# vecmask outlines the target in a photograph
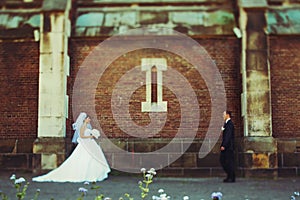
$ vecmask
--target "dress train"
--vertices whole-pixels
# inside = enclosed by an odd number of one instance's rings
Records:
[[[94,139],[86,138],[78,138],[78,144],[71,155],[57,168],[44,175],[32,178],[32,180],[38,182],[86,182],[84,181],[92,182],[101,181],[107,178],[110,171],[110,168],[103,153],[101,148]]]

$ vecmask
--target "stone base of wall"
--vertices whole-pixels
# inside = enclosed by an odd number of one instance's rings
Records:
[[[50,170],[55,168],[59,166],[66,158],[66,139],[64,138],[60,138],[45,137],[41,138],[37,138],[33,143],[33,152],[34,156],[33,165],[34,166],[33,170],[34,172],[38,172],[42,170]]]
[[[278,175],[281,176],[293,176],[295,175],[300,176],[300,138],[294,139],[279,139],[281,138],[277,139],[277,149],[278,169]]]
[[[238,146],[238,158],[239,162],[238,164],[239,168],[243,171],[243,176],[248,177],[278,177],[277,152],[277,140],[272,137],[243,137],[237,142]]]
[[[237,145],[238,152],[236,162],[236,177],[273,177],[300,176],[300,154],[299,149],[300,139],[293,139],[287,140],[281,139],[277,139],[277,155],[278,167],[265,169],[261,168],[251,168],[246,166],[252,158],[252,153],[249,160],[249,154],[239,151],[241,150],[239,145]],[[163,168],[158,170],[159,176],[173,176],[196,177],[224,177],[225,174],[219,163],[219,143],[215,144],[211,152],[205,157],[201,159],[198,156],[198,152],[202,143],[202,140],[194,140],[183,154],[174,162]],[[51,169],[43,169],[41,162],[42,152],[37,152],[33,153],[32,148],[37,143],[32,140],[22,141],[17,142],[17,148],[19,151],[13,151],[15,149],[15,141],[4,140],[6,141],[0,141],[0,147],[1,151],[0,156],[0,168],[3,170],[29,170],[35,173],[39,173],[48,171]],[[145,151],[154,150],[164,146],[170,141],[159,139],[152,139],[152,142],[146,142],[142,140],[130,139],[112,139],[111,141],[125,151],[132,152],[133,148],[140,151],[145,150]],[[55,146],[53,141],[45,140],[42,143],[46,149],[45,144],[49,145],[48,152],[54,154],[56,145],[62,147],[56,148],[64,158],[61,157],[58,161],[61,162],[69,155],[72,145],[68,138],[57,141]],[[114,168],[113,164],[118,159],[123,157],[119,154],[110,151],[104,138],[100,143],[111,166]],[[180,152],[167,152],[167,156],[177,155]],[[112,170],[118,173],[127,173],[117,170]],[[131,162],[131,160],[127,160],[127,162]],[[238,140],[237,143],[241,144]]]
[[[32,139],[24,139],[20,140],[16,139],[17,140],[11,139],[5,139],[1,140],[0,141],[0,169],[5,170],[31,170],[34,168],[33,161],[35,156],[32,152],[32,145],[34,140]]]

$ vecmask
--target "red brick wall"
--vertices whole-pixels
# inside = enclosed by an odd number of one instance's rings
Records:
[[[203,138],[208,128],[211,108],[210,96],[204,81],[197,71],[187,62],[178,56],[166,51],[154,49],[143,49],[129,52],[124,56],[117,58],[106,70],[100,79],[96,93],[95,106],[99,121],[104,131],[108,137],[131,137],[119,129],[113,118],[111,108],[111,95],[114,87],[119,78],[130,69],[141,64],[141,58],[148,57],[163,57],[167,59],[168,65],[175,69],[185,76],[192,86],[198,98],[200,109],[200,122],[197,138]],[[233,111],[233,118],[236,124],[237,136],[242,135],[240,112],[240,90],[241,86],[239,61],[240,43],[236,38],[211,38],[207,39],[196,39],[208,52],[217,65],[224,81],[226,90],[228,109]],[[99,40],[87,40],[73,39],[70,44],[71,60],[71,68],[69,82],[69,86],[70,102],[72,101],[72,90],[73,82],[79,67],[88,54],[95,46],[99,44]],[[163,100],[168,101],[168,115],[166,123],[162,131],[158,133],[155,137],[173,137],[180,123],[180,108],[179,103],[174,94],[168,88],[163,87]],[[131,116],[138,125],[145,125],[149,123],[149,117],[146,113],[142,113],[140,107],[141,101],[145,101],[145,85],[137,90],[132,97],[129,108]],[[72,105],[70,104],[70,110],[68,124],[68,138],[73,134],[70,124],[73,122],[72,115]],[[94,75],[92,73],[86,77]]]
[[[29,42],[0,42],[0,91],[1,95],[0,112],[0,139],[13,139],[36,138],[37,134],[38,104],[38,84],[39,62],[39,43],[27,41]]]
[[[2,42],[0,45],[0,79],[2,99],[0,106],[1,115],[0,134],[0,139],[11,138],[35,138],[37,134],[38,78],[38,64],[39,58],[38,43],[34,42]],[[300,52],[299,47],[300,43],[298,37],[280,37],[271,37],[270,42],[271,86],[272,94],[273,136],[287,138],[300,136],[298,129],[300,125],[298,112],[300,103],[299,92],[299,74],[300,62],[299,58]],[[228,109],[233,110],[233,116],[237,129],[237,134],[242,136],[242,128],[240,114],[240,92],[241,82],[239,70],[239,41],[232,38],[222,38],[214,39],[210,38],[208,39],[197,39],[200,44],[205,48],[216,63],[221,73],[225,84],[227,96]],[[69,81],[69,92],[71,102],[72,84],[80,64],[92,49],[98,44],[98,40],[85,40],[73,39],[70,45],[71,67]],[[200,137],[207,127],[206,117],[209,116],[209,110],[206,110],[209,104],[206,92],[200,92],[199,94],[201,109],[201,118],[199,136]],[[72,134],[71,125],[73,121],[72,116],[71,103],[69,117],[67,121],[67,134],[69,138]],[[113,136],[122,136],[119,130],[110,131]],[[135,52],[137,60],[147,52]],[[103,122],[106,128],[112,127],[112,122]],[[111,73],[114,71],[111,66],[106,73]],[[100,106],[99,114],[105,113]],[[102,101],[109,100],[108,96],[100,100]],[[99,90],[99,95],[102,95],[103,91]],[[125,69],[118,68],[118,70],[124,71]],[[122,59],[116,62],[124,62]],[[144,94],[139,94],[143,98]],[[195,81],[194,85],[198,85]],[[104,81],[111,80],[110,78]]]
[[[300,40],[299,36],[281,36],[275,37],[276,36],[270,38],[270,57],[271,79],[272,114],[273,136],[279,138],[293,138],[300,137],[300,133],[299,129],[300,125],[300,65]]]

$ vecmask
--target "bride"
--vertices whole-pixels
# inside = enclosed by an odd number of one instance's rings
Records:
[[[93,138],[98,138],[100,135],[98,130],[94,129],[93,130],[89,129],[91,118],[85,113],[80,113],[76,121],[73,125],[76,130],[80,130],[79,132],[80,138],[79,136],[77,140],[78,144],[71,155],[57,168],[44,175],[32,178],[32,180],[38,182],[83,182],[87,181],[90,182],[101,181],[107,178],[110,171],[110,168],[108,164],[100,146],[96,142]]]

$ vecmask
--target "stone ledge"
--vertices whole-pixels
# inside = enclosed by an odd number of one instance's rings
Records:
[[[33,144],[33,153],[55,153],[64,154],[66,150],[66,147],[65,138],[61,138],[59,137],[55,138],[51,137],[42,137],[36,139]]]
[[[243,173],[243,176],[247,178],[250,177],[269,178],[274,178],[274,179],[278,177],[278,169],[276,168],[272,169],[268,168],[270,169],[242,169]]]
[[[32,153],[32,146],[34,139],[1,139],[0,142],[0,152],[3,153]]]
[[[258,153],[265,152],[263,153],[272,152],[277,152],[277,140],[272,137],[245,137],[243,140],[242,151],[249,153]]]
[[[300,139],[279,139],[281,138],[277,139],[277,143],[278,153],[293,153],[299,151],[296,149],[300,147]]]
[[[23,169],[25,170],[32,169],[33,165],[32,166],[33,154],[29,153],[16,153],[18,154],[12,153],[1,153],[0,156],[0,168],[3,169]]]
[[[291,168],[279,168],[278,171],[278,176],[281,177],[291,177],[300,176],[300,168],[294,167],[295,168],[289,167]]]

